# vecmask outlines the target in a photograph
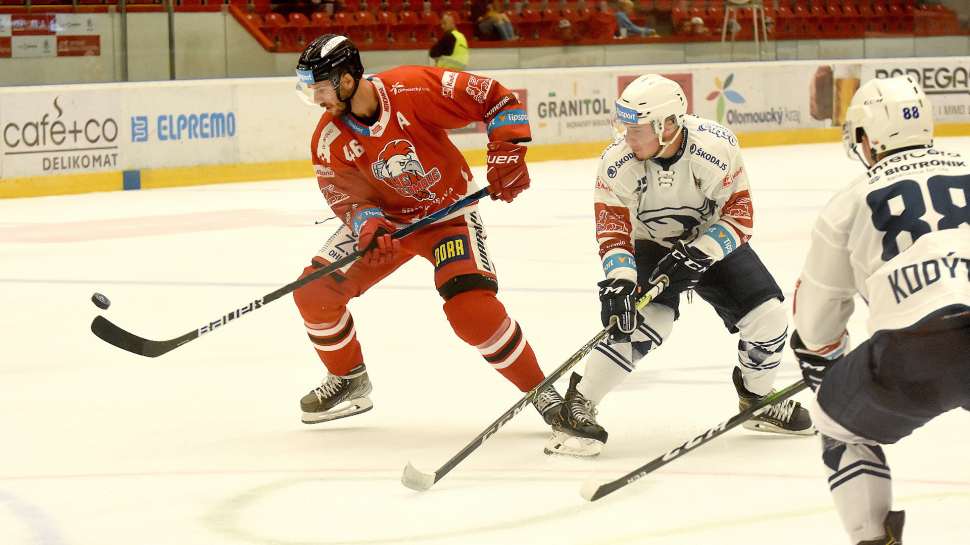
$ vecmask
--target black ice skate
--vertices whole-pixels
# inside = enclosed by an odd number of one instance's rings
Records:
[[[790,399],[776,404],[762,414],[743,423],[743,427],[750,430],[793,435],[814,435],[814,429],[808,411],[797,402]],[[770,395],[775,394],[775,389],[764,396],[759,396],[747,390],[744,385],[740,367],[735,367],[732,378],[739,397],[739,406],[742,411],[746,410]]]
[[[547,425],[551,425],[554,419],[561,409],[563,402],[562,396],[556,391],[554,387],[550,386],[539,393],[536,399],[531,401],[541,415]]]
[[[301,399],[301,407],[303,411],[302,421],[307,424],[312,424],[329,421],[368,411],[373,407],[372,401],[367,396],[373,390],[363,363],[342,377],[329,374],[320,387],[315,389]]]
[[[902,545],[901,535],[905,517],[903,511],[890,511],[885,518],[884,525],[886,532],[886,536],[873,540],[867,540],[858,543],[858,545]]]
[[[551,455],[563,455],[584,458],[592,458],[598,456],[602,449],[602,445],[607,441],[608,433],[594,420],[597,412],[592,402],[588,401],[576,388],[582,377],[574,372],[561,409],[555,416],[551,425],[553,431],[553,435],[544,448],[545,453]]]

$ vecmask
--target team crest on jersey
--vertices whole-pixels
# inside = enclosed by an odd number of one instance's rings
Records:
[[[600,209],[596,219],[596,233],[613,233],[630,234],[630,225],[622,211],[618,213],[608,209]]]
[[[638,218],[648,230],[652,238],[672,244],[683,238],[690,239],[698,235],[698,228],[714,215],[717,207],[716,202],[710,199],[705,199],[705,203],[697,208],[688,207],[672,208],[667,208],[656,210],[643,210],[639,212]]]
[[[491,86],[493,80],[485,78],[480,78],[470,75],[466,89],[467,93],[477,102],[484,104],[488,92]]]
[[[436,167],[427,173],[419,160],[412,144],[403,138],[389,142],[378,155],[378,160],[372,164],[373,175],[384,182],[403,196],[410,197],[420,200],[432,200],[437,196],[428,189],[441,180],[441,173]]]
[[[349,199],[348,195],[337,190],[333,184],[321,188],[321,192],[331,207],[342,201]]]
[[[749,227],[753,225],[753,217],[750,197],[748,195],[747,190],[738,195],[725,205],[722,215],[734,218],[741,224]]]

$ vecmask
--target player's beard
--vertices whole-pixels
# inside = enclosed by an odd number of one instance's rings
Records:
[[[327,112],[332,114],[335,117],[339,117],[346,113],[347,106],[343,101],[338,101],[336,104],[328,106],[324,105],[320,105],[325,108]]]

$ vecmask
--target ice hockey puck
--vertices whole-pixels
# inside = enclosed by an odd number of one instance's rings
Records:
[[[102,309],[106,309],[110,306],[110,302],[107,297],[100,293],[94,293],[92,297],[92,302],[98,307]]]

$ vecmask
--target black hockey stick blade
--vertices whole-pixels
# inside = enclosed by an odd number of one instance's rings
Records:
[[[189,333],[180,337],[166,341],[151,341],[133,334],[119,327],[99,314],[92,322],[91,329],[94,334],[108,343],[133,353],[152,358],[162,355],[199,336],[198,330]]]
[[[418,470],[408,461],[401,479],[404,486],[417,491],[425,491],[429,489],[453,469],[486,441],[525,407],[535,399],[543,391],[564,375],[595,348],[610,332],[610,328],[602,330],[575,353],[559,367],[550,373],[541,383],[531,390],[521,399],[447,462],[433,473],[425,473]],[[636,306],[639,310],[644,307],[663,290],[666,284],[656,284],[641,298],[637,302]]]
[[[614,481],[598,484],[594,474],[590,475],[580,490],[580,495],[588,501],[595,501],[638,480],[674,460],[696,449],[728,431],[768,410],[770,406],[783,401],[804,390],[807,386],[804,380],[800,380],[788,387],[766,398],[759,403],[738,414],[726,421],[693,438],[622,477]]]
[[[561,377],[592,350],[604,338],[608,335],[609,330],[604,329],[559,367],[551,373],[538,385],[528,393],[453,457],[436,471],[430,475],[417,470],[409,461],[402,477],[402,483],[407,487],[417,491],[426,491],[466,458],[486,441],[517,414],[546,388]]]
[[[157,357],[256,310],[273,301],[311,282],[335,272],[360,258],[366,252],[356,251],[348,255],[314,271],[268,294],[203,325],[192,331],[171,340],[157,341],[142,338],[121,328],[100,315],[93,320],[91,327],[93,333],[106,342],[124,350],[146,357]],[[460,200],[392,233],[392,238],[400,239],[488,196],[488,188],[483,188],[467,196]]]

